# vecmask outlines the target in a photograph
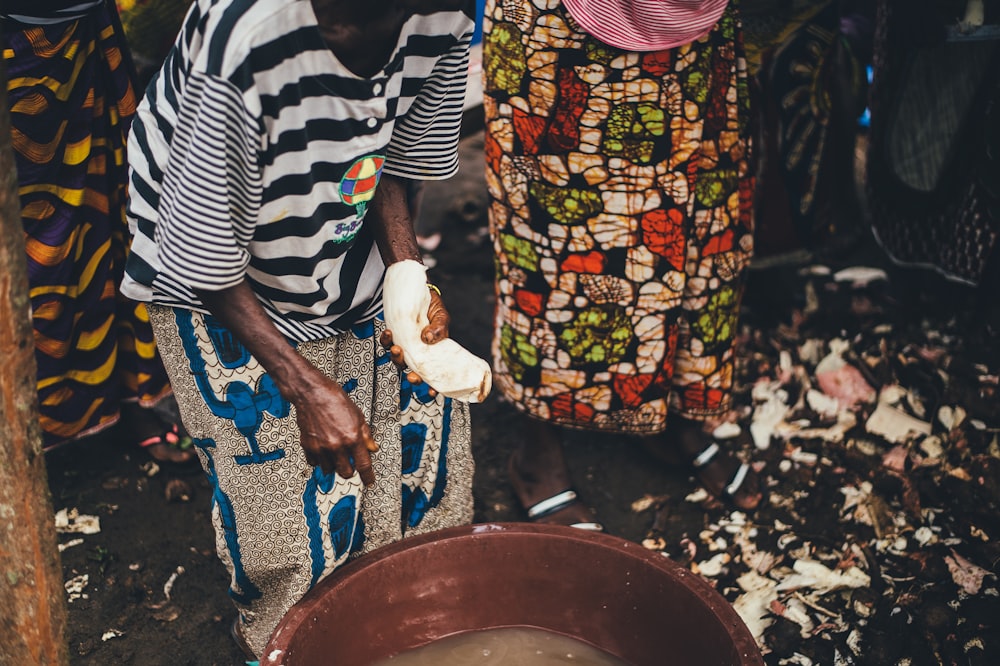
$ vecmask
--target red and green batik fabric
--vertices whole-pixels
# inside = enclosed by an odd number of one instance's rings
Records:
[[[491,196],[490,227],[495,249],[497,305],[493,346],[497,384],[509,399],[535,417],[567,426],[628,433],[662,432],[669,412],[704,419],[728,409],[733,384],[733,347],[744,274],[752,252],[752,190],[747,73],[735,10],[729,8],[711,33],[689,45],[658,52],[629,52],[610,47],[583,33],[561,6],[541,10],[532,3],[488,2],[484,52],[487,180]]]

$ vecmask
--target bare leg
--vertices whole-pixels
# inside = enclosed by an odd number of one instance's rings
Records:
[[[516,494],[523,507],[527,509],[542,501],[569,489],[573,486],[564,456],[559,429],[549,423],[524,417],[523,437],[511,457],[509,467],[510,480]],[[539,522],[568,525],[594,521],[593,513],[578,500],[560,510],[535,520]]]
[[[695,468],[695,474],[700,482],[712,496],[730,500],[737,508],[749,511],[755,509],[762,500],[761,480],[753,470],[748,471],[745,479],[730,497],[724,490],[733,480],[742,464],[722,443],[718,443],[720,450],[704,465]],[[644,438],[643,443],[649,451],[664,461],[676,463],[679,459],[689,464],[694,461],[714,443],[707,423],[672,415],[666,433],[656,438]]]

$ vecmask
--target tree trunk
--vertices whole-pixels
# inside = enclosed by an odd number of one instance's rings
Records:
[[[61,564],[56,545],[53,513],[38,422],[34,342],[30,314],[24,233],[21,223],[16,169],[12,150],[10,120],[6,99],[7,81],[5,63],[0,59],[0,178],[0,666],[52,666],[68,664],[68,653],[64,638],[66,613]]]

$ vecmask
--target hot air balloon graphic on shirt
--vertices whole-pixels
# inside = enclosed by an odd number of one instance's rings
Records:
[[[345,174],[340,184],[341,199],[344,203],[355,206],[359,222],[363,218],[368,204],[374,196],[376,188],[380,178],[385,158],[378,155],[369,155],[361,158],[354,162]]]

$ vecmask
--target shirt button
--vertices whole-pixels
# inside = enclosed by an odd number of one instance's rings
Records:
[[[382,85],[376,82],[373,86],[372,90],[373,94],[378,95],[382,92]]]
[[[368,119],[367,124],[368,128],[375,128],[378,123],[377,119],[373,117]]]

